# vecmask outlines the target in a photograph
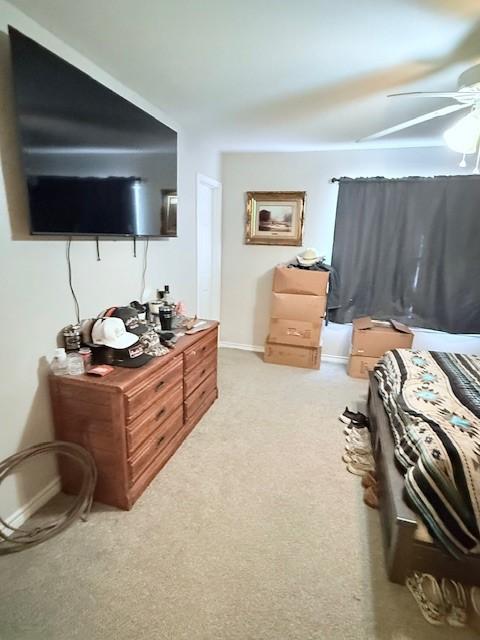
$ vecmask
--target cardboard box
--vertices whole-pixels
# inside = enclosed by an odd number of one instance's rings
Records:
[[[358,355],[351,355],[349,361],[347,371],[348,375],[355,378],[368,378],[368,373],[373,370],[380,358],[370,357]]]
[[[314,348],[271,343],[268,338],[265,345],[264,362],[313,369],[320,369],[321,347]]]
[[[394,349],[406,349],[411,348],[413,340],[413,333],[407,326],[394,320],[386,321],[381,321],[373,320],[369,317],[364,317],[353,320],[352,347],[351,351],[352,355],[360,355],[372,358],[377,358],[383,355],[387,351]]]
[[[321,323],[304,322],[299,320],[286,320],[278,318],[272,318],[270,322],[270,332],[269,339],[271,343],[304,347],[319,347],[321,336]]]
[[[326,296],[328,288],[329,272],[313,271],[295,268],[290,268],[278,266],[275,270],[272,291],[279,293],[302,295]]]
[[[271,318],[296,319],[315,322],[321,322],[325,315],[326,307],[326,296],[298,295],[273,292],[271,306]]]
[[[321,296],[282,294],[274,292],[272,296],[272,300],[269,341],[278,344],[288,344],[307,347],[318,347],[320,339],[326,304],[326,296]]]

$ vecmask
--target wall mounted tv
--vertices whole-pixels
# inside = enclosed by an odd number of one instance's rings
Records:
[[[177,136],[176,132],[10,26],[9,32],[17,116],[24,170],[28,191],[31,233],[68,236],[176,236],[177,170]]]

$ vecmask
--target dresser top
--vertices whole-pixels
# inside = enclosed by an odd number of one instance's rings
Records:
[[[207,328],[202,331],[192,334],[183,336],[178,339],[173,349],[163,356],[155,357],[149,362],[143,366],[138,368],[114,367],[115,370],[103,377],[84,374],[77,376],[50,376],[52,382],[81,387],[100,387],[124,390],[145,380],[165,366],[178,356],[204,338],[211,335],[214,330],[218,327],[219,323],[215,321],[207,321]]]

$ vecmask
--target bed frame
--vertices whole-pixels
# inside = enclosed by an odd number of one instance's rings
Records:
[[[429,573],[438,578],[445,577],[460,581],[465,585],[480,585],[480,555],[471,556],[463,560],[457,560],[441,549],[437,544],[417,539],[416,534],[418,517],[407,505],[404,499],[404,479],[394,459],[394,443],[389,420],[378,390],[378,384],[372,371],[369,375],[370,383],[368,399],[368,411],[371,424],[372,446],[374,454],[379,487],[379,509],[382,526],[387,574],[392,582],[404,584],[406,578],[414,571]]]

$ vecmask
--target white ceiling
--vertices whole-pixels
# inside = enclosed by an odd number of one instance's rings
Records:
[[[296,149],[350,146],[360,137],[450,103],[445,100],[396,98],[387,100],[386,93],[410,90],[454,90],[458,74],[480,58],[480,0],[44,0],[10,0],[11,3],[185,126],[218,136],[224,149]],[[385,141],[390,146],[438,143],[440,132],[460,115],[455,115],[412,128]]]

